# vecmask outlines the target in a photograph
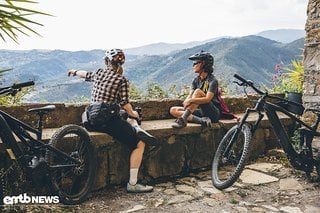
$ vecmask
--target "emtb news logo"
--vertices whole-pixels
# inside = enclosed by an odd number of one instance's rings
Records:
[[[15,196],[5,196],[3,199],[3,203],[4,205],[23,204],[58,204],[59,202],[59,196],[28,196],[27,193],[26,193]]]

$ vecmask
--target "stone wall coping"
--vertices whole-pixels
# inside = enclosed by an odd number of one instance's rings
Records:
[[[142,121],[141,128],[142,128],[152,134],[156,137],[165,137],[171,135],[181,135],[198,134],[205,130],[198,124],[192,123],[188,123],[187,127],[180,129],[175,129],[170,126],[174,123],[174,119],[164,119],[160,120],[156,120]],[[239,121],[233,119],[231,120],[221,120],[217,123],[213,123],[212,129],[218,129],[222,128],[228,130]],[[43,131],[43,140],[49,140],[58,128],[44,128]],[[112,137],[107,134],[99,132],[91,131],[90,130],[89,134],[92,138],[99,137],[105,137],[105,141],[111,141]],[[260,124],[260,128],[266,128],[270,126],[267,116],[264,116]],[[290,118],[282,113],[278,113],[279,118],[284,122],[290,122]],[[258,114],[253,114],[248,117],[247,121],[250,123],[254,123],[257,119]],[[237,117],[240,118],[244,115],[242,114],[237,114]]]

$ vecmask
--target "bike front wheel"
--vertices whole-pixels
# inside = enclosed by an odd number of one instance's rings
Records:
[[[59,196],[59,201],[67,205],[78,204],[82,202],[90,192],[93,187],[97,169],[97,159],[94,147],[87,132],[81,127],[77,125],[65,125],[58,130],[52,137],[49,144],[60,151],[75,159],[81,163],[75,163],[62,156],[58,152],[52,151],[47,151],[46,159],[51,169],[51,180],[53,189]]]
[[[240,175],[245,165],[245,163],[248,157],[248,152],[250,144],[251,138],[251,133],[250,128],[248,124],[244,124],[240,130],[237,125],[232,127],[225,135],[222,139],[216,151],[212,164],[212,182],[215,187],[221,190],[229,187],[236,182]]]

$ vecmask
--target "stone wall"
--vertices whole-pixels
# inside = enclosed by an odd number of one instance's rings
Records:
[[[304,75],[303,92],[303,102],[306,107],[319,107],[320,99],[320,18],[319,20],[320,14],[320,0],[309,0],[307,12],[308,16],[307,22],[305,26],[306,34],[304,54],[304,67],[305,71]]]
[[[134,102],[133,104],[142,107],[145,120],[142,124],[142,127],[155,136],[162,143],[162,148],[158,153],[153,156],[145,156],[139,175],[140,180],[147,181],[184,175],[196,170],[210,167],[213,156],[219,142],[229,128],[230,128],[237,122],[234,120],[223,120],[208,129],[202,129],[200,125],[191,123],[186,127],[182,129],[175,129],[171,127],[173,120],[168,113],[170,107],[174,105],[180,105],[182,101],[176,100],[165,100],[161,101],[152,101]],[[96,179],[95,189],[100,189],[106,186],[124,184],[128,180],[129,172],[129,152],[125,146],[115,140],[107,134],[94,132],[90,132],[91,140],[97,150],[98,166],[98,173]],[[48,141],[57,128],[63,125],[72,123],[77,124],[81,123],[80,116],[87,104],[75,105],[55,104],[57,108],[55,111],[49,113],[45,118],[45,128],[43,134],[44,141]],[[262,154],[267,150],[278,145],[277,140],[274,135],[269,122],[266,117],[262,121],[252,141],[251,157],[255,158]],[[37,124],[35,114],[26,112],[31,108],[43,106],[43,104],[14,106],[9,107],[1,106],[1,109],[28,123],[33,126]],[[225,99],[232,111],[236,113],[243,113],[246,107],[252,106],[254,103],[246,98],[230,98]],[[1,149],[1,141],[0,143],[0,166],[5,160],[4,149]],[[291,125],[290,120],[281,118],[287,128]],[[253,116],[250,121],[254,123],[255,117]]]
[[[76,104],[71,104],[55,103],[56,109],[44,117],[44,128],[53,128],[62,126],[68,124],[81,124],[81,115],[88,103]],[[174,99],[166,99],[159,101],[160,100],[137,101],[132,101],[133,107],[138,106],[142,108],[143,120],[152,120],[167,119],[172,118],[169,113],[170,106],[181,105],[182,107],[182,101]],[[10,106],[0,106],[0,109],[35,127],[37,123],[37,116],[33,113],[29,113],[28,110],[32,108],[42,107],[50,104],[22,104],[24,105]],[[243,113],[247,107],[252,106],[254,102],[253,101],[249,101],[247,97],[226,97],[225,100],[230,109],[234,113]],[[253,98],[251,96],[250,100]]]

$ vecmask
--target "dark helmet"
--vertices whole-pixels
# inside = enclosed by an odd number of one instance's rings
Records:
[[[120,65],[124,64],[125,60],[125,56],[123,50],[119,49],[109,49],[111,50],[107,50],[105,54],[105,61],[109,60],[111,63],[112,64],[117,65],[115,64]],[[119,57],[116,57],[117,56]]]
[[[203,61],[205,66],[210,67],[212,67],[214,64],[214,59],[212,55],[208,52],[206,52],[202,50],[199,52],[201,53],[197,53],[189,57],[190,60]]]

